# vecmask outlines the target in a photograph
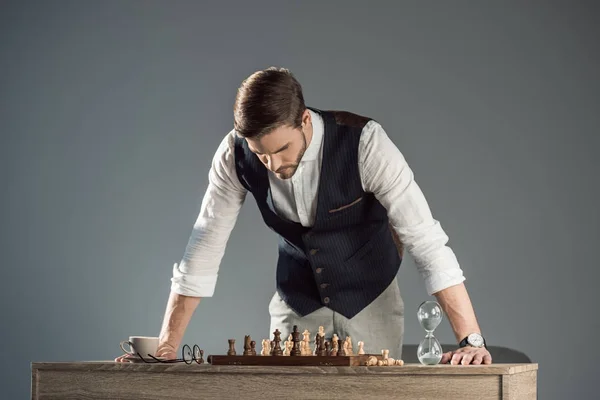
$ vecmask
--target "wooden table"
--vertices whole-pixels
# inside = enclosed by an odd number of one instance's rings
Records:
[[[515,399],[522,400],[537,399],[537,364],[502,364],[457,366],[447,365],[425,366],[418,364],[407,364],[400,366],[318,367],[314,366],[300,367],[231,366],[227,365],[215,366],[206,364],[118,363],[107,361],[89,362],[32,362],[32,399],[204,399],[307,399],[440,399]]]

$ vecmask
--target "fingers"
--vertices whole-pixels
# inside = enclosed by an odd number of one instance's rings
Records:
[[[463,357],[464,353],[454,353],[451,359],[450,364],[453,365],[459,365]]]
[[[450,351],[443,354],[441,359],[440,362],[441,364],[445,364],[448,363],[452,356],[452,351]]]
[[[115,358],[114,361],[117,362],[129,362],[129,360],[125,357],[129,356],[126,354],[124,354],[120,356]]]
[[[483,363],[486,364],[492,364],[492,358],[491,354],[487,353],[489,354],[486,354],[483,358]]]

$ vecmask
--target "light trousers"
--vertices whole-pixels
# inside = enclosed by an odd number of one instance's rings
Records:
[[[389,350],[389,356],[395,359],[401,359],[404,330],[404,305],[396,277],[388,287],[388,288],[363,310],[350,319],[326,307],[317,310],[303,317],[299,315],[288,306],[276,291],[269,304],[269,312],[271,317],[269,337],[273,339],[273,333],[277,328],[281,333],[281,347],[293,329],[293,325],[297,325],[302,337],[302,333],[306,329],[310,332],[311,348],[314,349],[314,339],[320,326],[324,327],[325,337],[328,341],[336,333],[340,341],[346,340],[347,335],[351,337],[353,351],[356,355],[358,348],[358,341],[363,341],[365,354],[380,354],[383,349]]]

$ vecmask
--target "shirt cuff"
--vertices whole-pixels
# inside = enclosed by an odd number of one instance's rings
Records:
[[[171,291],[182,295],[196,297],[213,297],[217,280],[217,275],[192,275],[181,272],[177,263],[175,263],[173,267],[173,276],[171,279]]]
[[[424,279],[426,291],[430,296],[444,289],[460,284],[466,280],[462,270],[458,264],[458,262],[446,259],[440,259],[435,261],[421,272]]]

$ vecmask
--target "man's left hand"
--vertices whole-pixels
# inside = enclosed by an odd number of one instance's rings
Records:
[[[492,357],[488,350],[484,347],[478,348],[470,346],[466,346],[453,351],[451,351],[444,353],[440,362],[442,364],[449,363],[453,365],[465,365],[472,364],[476,365],[483,364],[492,364]]]

